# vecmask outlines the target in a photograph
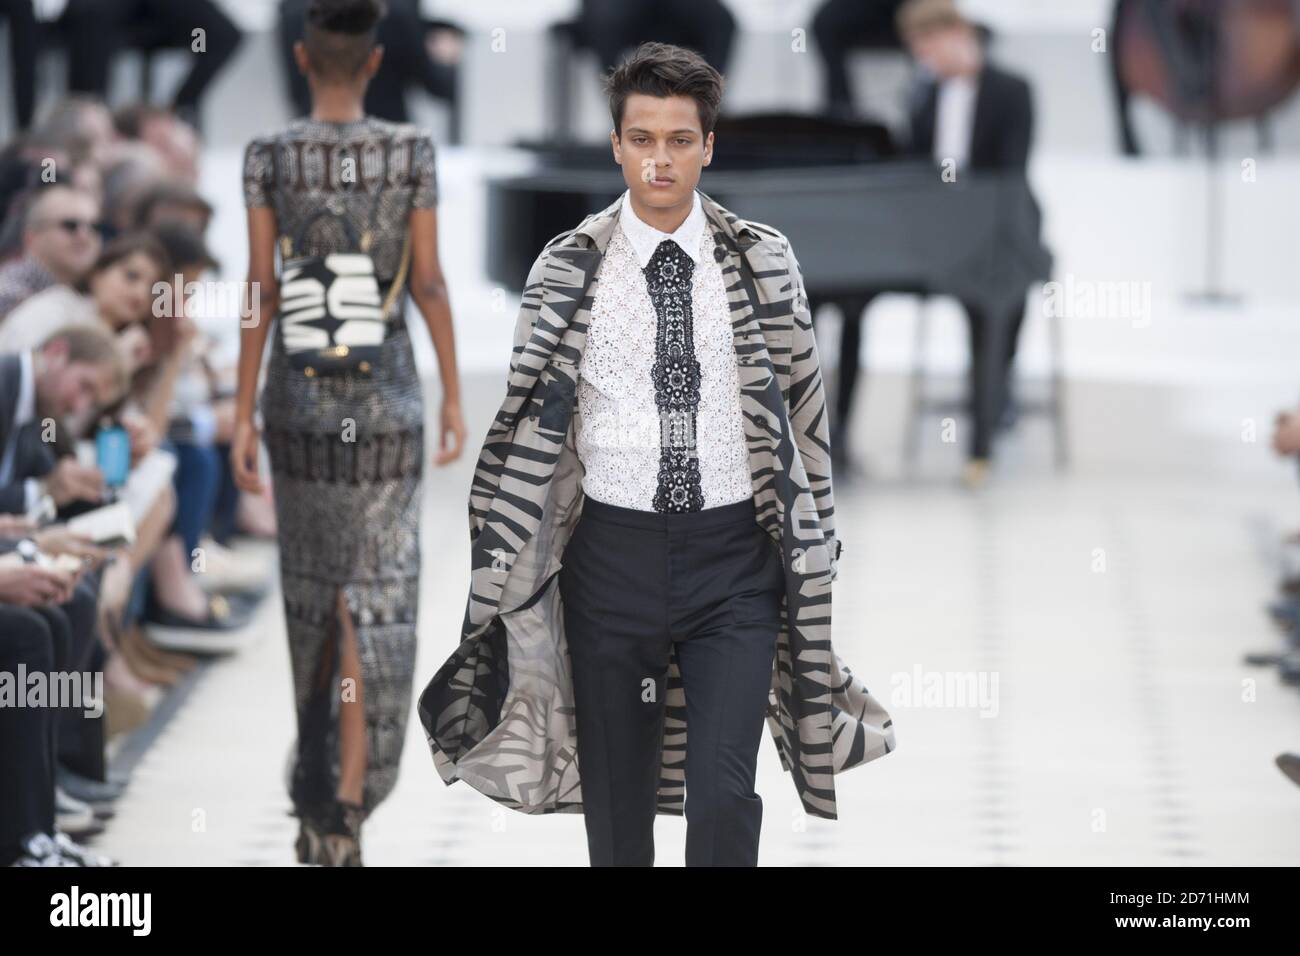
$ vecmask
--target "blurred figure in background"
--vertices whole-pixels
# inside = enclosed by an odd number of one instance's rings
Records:
[[[106,97],[109,71],[114,55],[124,49],[180,49],[192,52],[192,66],[184,81],[170,99],[170,108],[198,129],[199,107],[204,91],[233,55],[243,36],[237,27],[214,0],[69,0],[55,27],[66,39],[68,51],[68,90]]]
[[[101,250],[99,204],[90,194],[68,187],[56,185],[40,191],[25,213],[22,235],[22,256],[0,266],[0,323],[21,302],[55,284],[74,285],[90,270]]]
[[[407,122],[409,117],[405,91],[410,87],[421,88],[436,98],[450,100],[455,96],[457,71],[462,55],[462,39],[459,31],[445,24],[429,24],[421,17],[419,0],[385,0],[387,11],[379,26],[378,41],[384,49],[384,58],[365,93],[365,109],[368,114],[394,122]],[[311,108],[310,92],[306,79],[297,69],[293,54],[294,43],[302,39],[304,15],[310,0],[280,0],[277,35],[290,99],[297,115],[308,114]]]
[[[33,119],[35,104],[36,59],[38,51],[37,32],[37,22],[32,0],[0,0],[0,19],[7,28],[11,68],[10,77],[13,92],[15,121],[19,129],[26,129]]]
[[[906,155],[930,159],[953,176],[984,172],[1025,174],[1032,135],[1033,111],[1030,90],[1025,80],[991,64],[985,55],[978,28],[961,16],[951,0],[908,0],[898,10],[898,31],[922,72],[922,88],[913,100],[908,139],[902,149]],[[985,316],[973,303],[963,302],[968,324],[970,343],[968,461],[962,477],[968,486],[977,487],[987,482],[994,433],[999,424],[1009,425],[1015,416],[1010,377],[1024,306],[1020,301],[1007,316]],[[850,419],[859,370],[862,312],[871,304],[869,296],[846,306],[840,347],[841,369],[836,402],[836,427],[831,441],[842,461],[847,452]],[[988,323],[992,321],[1003,323],[1005,347],[1000,367],[999,400],[987,415],[975,399],[985,389],[983,351],[986,347]]]
[[[141,232],[119,237],[106,245],[88,274],[71,285],[52,285],[22,302],[0,324],[0,352],[14,352],[33,347],[54,331],[75,324],[105,324],[116,334],[124,358],[132,374],[150,360],[151,344],[146,326],[151,314],[154,284],[170,274],[171,265],[165,251],[152,235]]]
[[[598,54],[603,68],[609,69],[618,64],[622,53],[646,41],[659,41],[689,48],[697,52],[718,72],[725,73],[732,52],[736,29],[735,18],[722,0],[583,0],[580,17],[586,45]]]
[[[859,117],[848,75],[848,56],[855,48],[901,48],[896,22],[896,13],[905,0],[824,0],[814,15],[812,29],[823,62],[824,76],[824,110],[831,116],[850,120]]]

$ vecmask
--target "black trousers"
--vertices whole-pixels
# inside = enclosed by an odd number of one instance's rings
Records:
[[[988,458],[991,453],[992,438],[1010,396],[1010,383],[1016,355],[1018,338],[1024,315],[1024,306],[1013,308],[1003,319],[1000,377],[996,383],[987,383],[988,320],[983,311],[969,302],[962,302],[967,320],[971,358],[968,368],[968,406],[971,417],[967,447],[969,457]],[[842,312],[839,377],[831,426],[832,449],[842,453],[847,449],[855,393],[860,377],[860,356],[864,316],[876,293],[829,297],[814,304],[814,311],[825,303],[834,303]],[[992,403],[980,401],[990,384],[996,384],[998,399]]]
[[[847,56],[855,48],[867,45],[902,48],[895,24],[895,15],[904,0],[824,0],[814,15],[812,29],[824,64],[824,102],[831,111],[852,108],[854,99],[848,76]]]
[[[55,758],[57,711],[49,707],[29,706],[0,707],[0,865],[7,865],[17,856],[19,841],[35,832],[53,833],[54,821]],[[0,672],[6,672],[19,694],[26,694],[26,687],[16,685],[21,664],[28,675],[38,672],[49,674],[59,669],[69,650],[69,636],[57,616],[46,613],[47,609],[21,608],[0,604]]]
[[[685,46],[696,51],[719,72],[726,73],[737,27],[735,18],[722,0],[583,0],[580,14],[586,41],[607,68],[618,64],[623,53],[642,42],[655,41]]]
[[[204,30],[205,52],[193,54],[189,73],[172,98],[172,107],[196,110],[204,92],[232,56],[242,39],[242,32],[214,0],[188,0],[182,3],[171,0],[70,0],[58,22],[68,41],[69,90],[103,97],[107,91],[110,65],[114,54],[135,44],[191,49],[195,29]]]
[[[579,522],[565,551],[560,586],[575,695],[578,761],[591,865],[652,865],[670,653],[675,649],[685,696],[688,731],[685,765],[686,866],[756,866],[763,803],[754,789],[757,755],[763,728],[785,586],[779,546],[757,525],[752,498],[692,513],[668,514],[625,508],[586,497]]]

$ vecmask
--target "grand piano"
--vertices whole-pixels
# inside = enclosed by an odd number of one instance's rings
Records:
[[[698,188],[740,216],[774,226],[789,238],[798,256],[811,306],[881,292],[899,291],[923,295],[950,295],[980,305],[989,322],[987,357],[992,364],[1004,351],[1001,344],[1007,332],[998,317],[1008,315],[1033,284],[1051,278],[1052,256],[1040,239],[1040,212],[1022,174],[961,173],[954,182],[944,182],[932,162],[899,158],[884,128],[872,123],[849,123],[791,114],[765,114],[721,119],[716,130],[714,158]],[[492,281],[519,291],[538,252],[551,239],[618,198],[625,186],[607,143],[596,145],[525,144],[538,159],[535,171],[489,182],[488,272]],[[991,389],[974,400],[991,403],[997,400]],[[996,388],[997,373],[982,377]]]

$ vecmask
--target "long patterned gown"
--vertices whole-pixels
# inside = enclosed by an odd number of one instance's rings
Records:
[[[418,606],[420,492],[423,458],[423,400],[405,320],[403,293],[394,305],[381,356],[372,374],[307,377],[289,366],[274,326],[260,409],[271,466],[279,534],[281,575],[298,724],[288,788],[299,817],[329,821],[338,783],[338,714],[345,693],[338,676],[338,592],[344,593],[358,642],[368,753],[362,804],[367,816],[394,788],[410,708]],[[374,216],[372,255],[383,295],[398,272],[411,207],[433,207],[437,197],[433,143],[426,130],[369,117],[349,122],[321,122],[302,116],[281,132],[256,138],[245,149],[243,179],[246,206],[273,206],[281,235],[295,236],[307,218],[324,207],[347,218],[358,236],[370,221],[376,190],[383,188]],[[347,233],[338,219],[325,215],[312,222],[295,253],[321,254],[350,248]]]

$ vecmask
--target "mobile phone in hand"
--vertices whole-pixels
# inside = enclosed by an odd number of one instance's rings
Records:
[[[113,422],[105,422],[98,428],[96,435],[96,454],[97,464],[104,477],[105,483],[111,489],[121,488],[126,482],[129,474],[131,453],[129,435],[121,425]]]

